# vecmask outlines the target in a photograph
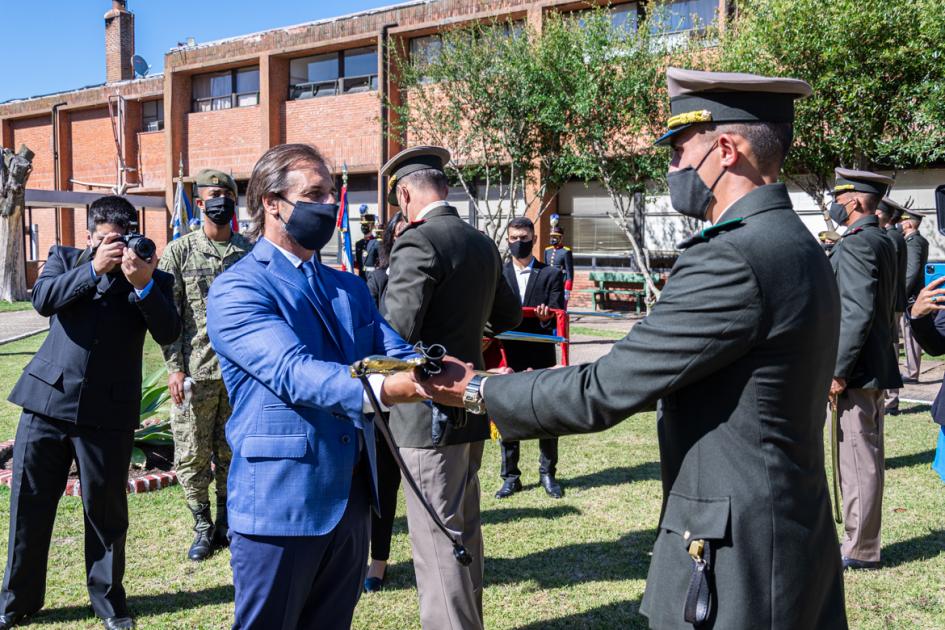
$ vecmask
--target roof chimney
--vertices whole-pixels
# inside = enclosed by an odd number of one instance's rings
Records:
[[[132,57],[135,53],[134,34],[134,14],[128,11],[126,0],[113,0],[111,9],[105,16],[106,82],[110,83],[132,79],[134,75],[132,64]]]

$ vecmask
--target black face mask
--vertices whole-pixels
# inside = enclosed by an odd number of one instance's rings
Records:
[[[844,225],[849,218],[849,214],[846,209],[846,206],[835,201],[829,206],[829,217],[838,225]]]
[[[204,201],[204,214],[214,223],[222,226],[230,223],[235,213],[235,202],[231,198],[224,196],[220,196]]]
[[[534,240],[522,241],[521,240],[509,243],[509,249],[512,256],[517,259],[523,259],[529,257],[533,249]]]
[[[705,220],[707,209],[714,197],[712,192],[725,171],[724,169],[709,188],[698,174],[698,171],[717,145],[713,144],[696,167],[689,166],[669,173],[667,179],[672,207],[679,213],[699,220]]]
[[[556,246],[560,244],[560,239],[558,238],[554,238],[554,237],[550,239],[550,243],[552,246]]]
[[[330,241],[335,229],[338,209],[338,204],[327,204],[299,201],[294,204],[283,198],[286,203],[293,206],[294,210],[288,222],[283,219],[280,212],[279,217],[287,234],[306,250],[319,251]]]
[[[372,226],[368,225],[361,225],[361,230],[362,234],[366,236],[370,234],[372,231]]]

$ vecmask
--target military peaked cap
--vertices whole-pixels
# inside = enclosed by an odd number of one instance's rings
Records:
[[[888,197],[884,197],[879,203],[879,210],[890,217],[892,221],[898,221],[908,209],[897,203]]]
[[[196,175],[195,182],[197,188],[208,187],[217,187],[230,189],[233,193],[238,195],[237,185],[234,179],[229,175],[221,171],[213,169],[203,169]]]
[[[416,171],[431,169],[442,171],[451,158],[449,150],[443,147],[428,145],[423,145],[403,150],[388,161],[381,169],[381,177],[388,176],[388,204],[397,207],[396,186],[399,180]]]
[[[885,198],[894,182],[893,178],[871,172],[848,169],[837,167],[835,171],[836,182],[833,191],[834,196],[847,192],[859,192],[875,194]]]
[[[706,72],[671,67],[667,71],[667,78],[671,115],[667,123],[668,131],[656,141],[657,145],[667,144],[672,136],[695,124],[714,123],[746,123],[769,122],[775,123],[794,122],[794,99],[810,96],[812,89],[805,81],[793,78],[771,77],[741,73]]]

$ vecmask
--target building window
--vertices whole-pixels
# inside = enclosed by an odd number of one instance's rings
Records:
[[[610,16],[611,24],[615,29],[624,30],[631,33],[636,31],[638,22],[638,8],[636,2],[612,5],[606,9]],[[586,9],[574,13],[583,29],[584,28],[586,16],[596,9]]]
[[[656,13],[657,19],[651,28],[654,34],[660,34],[669,35],[703,29],[715,23],[719,6],[719,0],[673,0],[655,4],[653,9]]]
[[[443,45],[442,37],[437,34],[410,39],[410,59],[412,64],[421,69],[436,63],[441,53]],[[428,77],[422,77],[421,82],[425,83],[433,80]]]
[[[252,67],[195,76],[192,82],[193,103],[192,112],[203,112],[258,105],[259,101],[259,72],[258,67]]]
[[[368,92],[378,89],[378,74],[377,51],[374,46],[290,60],[290,99],[304,99],[348,93]]]
[[[141,103],[142,113],[142,130],[147,132],[158,131],[162,130],[164,126],[164,106],[163,99],[145,101]]]

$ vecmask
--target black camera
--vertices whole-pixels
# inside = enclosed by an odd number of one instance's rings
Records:
[[[133,232],[130,232],[119,239],[140,258],[149,262],[156,252],[156,245],[152,240],[141,234]]]

